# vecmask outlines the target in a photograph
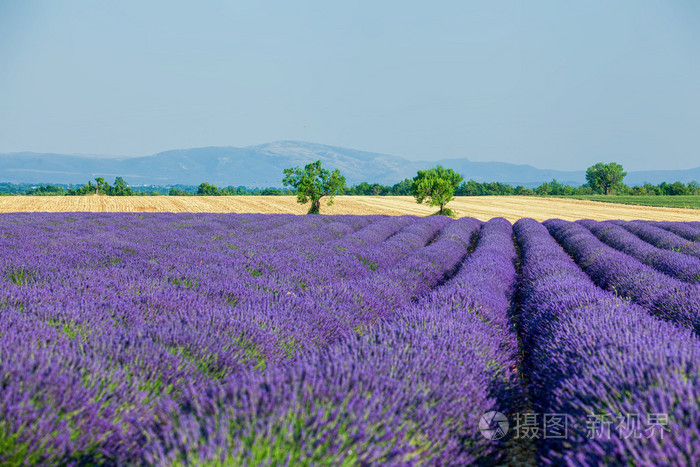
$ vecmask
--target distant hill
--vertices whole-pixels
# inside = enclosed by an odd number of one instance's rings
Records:
[[[131,185],[196,185],[205,181],[221,186],[281,187],[282,169],[308,163],[320,159],[325,167],[340,169],[351,185],[364,181],[391,185],[405,178],[415,176],[417,171],[440,163],[461,173],[466,178],[481,182],[494,181],[531,187],[556,178],[559,182],[579,185],[585,182],[585,171],[562,171],[539,169],[532,166],[495,162],[474,162],[465,158],[434,161],[412,161],[396,156],[304,142],[280,141],[251,147],[208,147],[167,151],[144,157],[95,157],[45,153],[20,153],[0,154],[0,182],[25,183],[58,183],[65,184],[84,183],[97,176],[104,176],[109,182],[112,177],[123,176]],[[624,182],[635,184],[700,180],[700,167],[688,170],[630,172]]]

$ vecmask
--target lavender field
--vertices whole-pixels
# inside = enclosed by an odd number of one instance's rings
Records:
[[[249,214],[0,214],[0,465],[488,465],[519,462],[543,464],[700,465],[700,224],[691,222],[520,220],[513,225],[500,217],[484,223],[473,218],[362,216],[304,216]],[[510,423],[497,432],[489,411],[503,413]]]

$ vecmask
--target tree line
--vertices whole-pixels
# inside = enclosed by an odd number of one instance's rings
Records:
[[[117,177],[113,186],[105,182],[99,183],[90,181],[84,185],[42,184],[37,186],[32,184],[17,184],[5,182],[0,183],[0,195],[56,196],[77,196],[92,195],[123,196],[229,196],[254,195],[294,195],[293,190],[284,188],[248,188],[244,186],[220,188],[212,184],[205,182],[197,186],[186,185],[166,186],[149,185],[145,186],[132,186],[127,184],[122,177]]]
[[[627,186],[622,181],[626,174],[617,163],[605,164],[599,163],[589,168],[587,172],[587,182],[580,186],[559,183],[556,179],[533,188],[512,185],[499,182],[479,182],[472,180],[462,181],[454,188],[454,196],[507,196],[511,195],[530,196],[564,196],[610,194],[641,196],[657,196],[700,195],[700,184],[694,181],[686,184],[680,182]],[[101,176],[83,186],[46,184],[38,186],[24,184],[0,183],[0,194],[55,196],[77,196],[93,194],[102,194],[110,196],[155,196],[159,195],[182,196],[240,196],[247,195],[280,196],[294,195],[297,190],[290,188],[249,188],[242,186],[221,188],[204,181],[199,186],[177,185],[172,187],[156,186],[129,186],[123,177],[117,177],[111,186]],[[341,194],[368,196],[412,196],[413,179],[407,178],[393,185],[363,182],[349,187],[343,187]]]
[[[463,177],[452,169],[445,168],[440,165],[427,170],[419,170],[416,177],[405,180],[391,187],[365,183],[346,189],[345,178],[337,169],[332,172],[322,168],[320,160],[307,165],[303,168],[297,167],[284,170],[283,184],[295,188],[299,204],[312,203],[307,214],[318,214],[320,210],[320,200],[324,197],[328,198],[328,206],[332,205],[335,196],[341,194],[378,195],[396,195],[411,194],[418,203],[440,208],[436,214],[451,216],[455,214],[446,206],[455,196],[494,195],[544,195],[551,196],[601,193],[605,195],[632,193],[641,195],[660,194],[679,195],[698,194],[698,182],[691,182],[686,186],[679,182],[671,184],[663,183],[657,186],[647,185],[630,189],[623,184],[623,179],[627,175],[620,163],[597,163],[586,170],[586,184],[581,187],[560,184],[555,180],[541,185],[533,191],[520,186],[514,188],[510,185],[499,183],[479,183],[472,180],[464,182]]]
[[[563,196],[604,194],[603,190],[596,189],[588,185],[576,186],[559,183],[556,179],[533,188],[514,186],[499,182],[480,182],[469,180],[461,183],[455,190],[455,196],[528,196],[532,195],[549,196]],[[120,196],[130,195],[137,196],[281,196],[294,195],[294,190],[286,188],[248,188],[244,186],[220,188],[206,182],[198,186],[180,185],[174,187],[164,186],[129,186],[130,193],[115,194],[111,191],[100,190],[100,194]],[[657,185],[647,184],[636,186],[621,185],[614,193],[619,195],[654,196],[700,195],[700,184],[696,182],[683,183],[679,182],[669,183],[663,182]],[[15,195],[57,196],[94,194],[94,188],[47,184],[37,186],[29,184],[0,183],[0,194]],[[363,182],[346,188],[342,194],[362,196],[410,196],[412,179],[406,179],[393,185]]]

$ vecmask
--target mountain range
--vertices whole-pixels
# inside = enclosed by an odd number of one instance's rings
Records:
[[[110,183],[115,176],[122,176],[130,185],[197,185],[204,181],[220,186],[275,187],[282,186],[283,169],[303,165],[320,159],[324,167],[339,170],[345,175],[349,186],[363,181],[391,185],[406,178],[413,178],[417,171],[439,164],[452,168],[463,175],[466,180],[472,179],[481,182],[499,182],[530,187],[555,179],[564,184],[580,185],[585,182],[585,171],[561,171],[536,168],[532,166],[497,162],[477,162],[462,158],[422,161],[409,160],[396,156],[298,141],[280,141],[250,147],[208,147],[167,151],[143,157],[105,157],[27,152],[0,154],[0,182],[29,183],[82,184],[101,175]],[[651,183],[700,181],[700,167],[687,170],[661,170],[629,172],[624,181],[629,185]]]

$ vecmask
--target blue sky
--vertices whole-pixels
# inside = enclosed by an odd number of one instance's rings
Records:
[[[543,1],[499,2],[437,1],[262,1],[252,2],[62,1],[0,1],[0,152],[28,151],[94,154],[145,155],[168,149],[207,146],[244,146],[285,139],[302,140],[398,155],[412,159],[456,157],[532,164],[542,168],[580,169],[599,161],[620,161],[628,170],[700,167],[700,5],[691,1]]]

